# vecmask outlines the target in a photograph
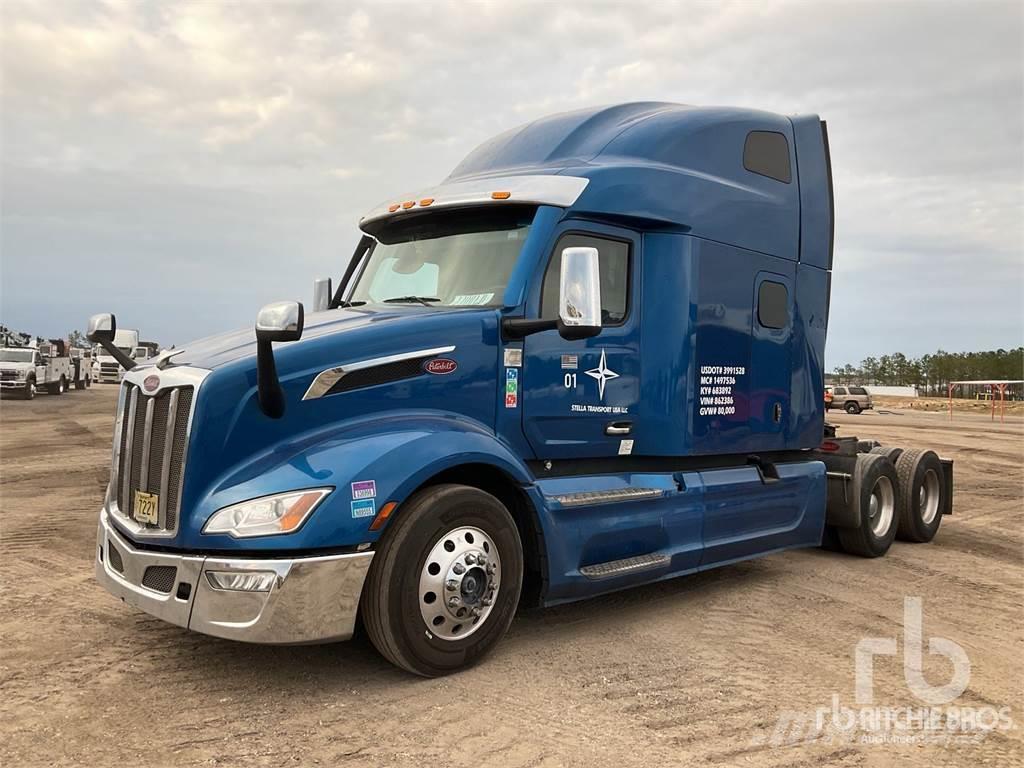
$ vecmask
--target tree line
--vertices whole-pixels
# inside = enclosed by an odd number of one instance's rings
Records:
[[[1009,350],[1001,349],[991,351],[951,353],[942,350],[914,359],[900,353],[865,358],[858,366],[848,364],[836,367],[832,374],[837,383],[912,386],[916,387],[920,394],[946,395],[950,381],[987,379],[1010,380],[1024,379],[1024,346]]]

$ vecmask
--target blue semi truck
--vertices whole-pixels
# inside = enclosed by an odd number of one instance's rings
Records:
[[[195,631],[242,641],[293,644],[348,640],[359,623],[385,658],[412,673],[433,677],[463,668],[483,656],[504,635],[519,604],[553,605],[793,548],[826,546],[869,557],[884,555],[895,537],[930,542],[952,505],[952,463],[931,451],[890,447],[839,435],[824,421],[823,374],[833,252],[833,201],[826,125],[815,115],[791,117],[744,109],[632,103],[555,115],[499,135],[473,151],[440,186],[390,199],[360,219],[361,241],[337,281],[316,280],[313,313],[291,300],[268,305],[258,313],[255,328],[197,341],[140,365],[128,358],[116,415],[111,478],[98,525],[97,578],[110,592],[141,610]],[[90,337],[117,357],[115,318],[103,313],[90,322]]]

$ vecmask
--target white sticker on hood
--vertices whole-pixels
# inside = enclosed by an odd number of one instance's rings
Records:
[[[451,305],[484,305],[490,302],[494,296],[494,292],[489,293],[456,295],[451,301]]]

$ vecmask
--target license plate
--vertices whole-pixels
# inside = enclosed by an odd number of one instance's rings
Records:
[[[152,524],[158,524],[158,505],[159,499],[158,495],[144,492],[136,490],[134,494],[134,516],[137,522]]]

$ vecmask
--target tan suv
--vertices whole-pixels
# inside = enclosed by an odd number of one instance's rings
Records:
[[[826,403],[826,409],[842,409],[851,414],[857,414],[864,410],[869,410],[873,408],[871,396],[865,388],[860,386],[831,386],[826,388],[832,395],[831,401]]]

